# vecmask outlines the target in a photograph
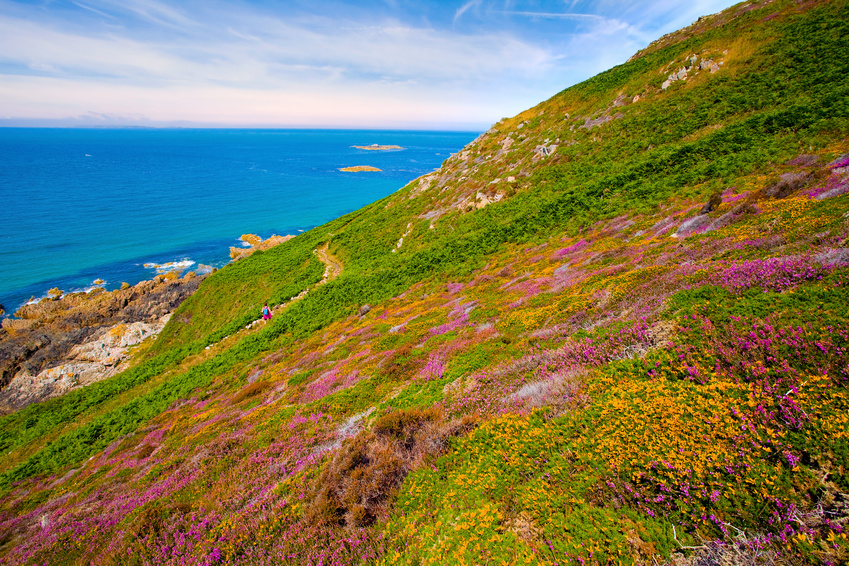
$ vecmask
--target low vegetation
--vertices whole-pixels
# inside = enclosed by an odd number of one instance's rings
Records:
[[[842,0],[804,3],[776,0],[738,5],[665,38],[625,63],[498,124],[435,171],[382,200],[266,251],[258,251],[210,275],[180,307],[140,365],[101,384],[0,419],[0,564],[547,564],[842,564],[849,561],[849,357],[849,4]],[[338,259],[342,273],[323,284],[318,248]],[[264,301],[285,307],[260,328],[246,330]]]

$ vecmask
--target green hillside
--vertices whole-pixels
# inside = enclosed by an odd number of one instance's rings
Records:
[[[375,203],[207,276],[135,367],[113,378],[0,418],[0,564],[382,564],[841,564],[849,562],[849,61],[849,1],[766,0],[743,3],[657,41],[628,62],[562,92],[515,117],[500,121],[442,167]],[[251,326],[265,300],[276,308],[272,321]]]

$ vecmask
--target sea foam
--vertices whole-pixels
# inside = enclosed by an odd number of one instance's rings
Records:
[[[158,264],[159,263],[145,263],[144,267],[148,269],[155,269],[157,273],[162,274],[172,271],[183,271],[195,264],[195,261],[189,259],[185,259],[180,261],[175,261]]]

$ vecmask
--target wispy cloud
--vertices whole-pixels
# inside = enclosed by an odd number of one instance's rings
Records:
[[[420,124],[477,123],[482,127],[525,108],[574,83],[626,59],[677,18],[695,18],[730,4],[730,0],[576,1],[544,6],[530,0],[472,0],[447,8],[435,3],[407,3],[390,0],[366,5],[335,0],[328,4],[286,3],[286,7],[243,0],[214,0],[205,3],[173,4],[152,0],[80,0],[70,3],[35,6],[0,0],[0,107],[5,116],[37,118],[96,115],[157,120],[263,124],[379,125],[413,120]]]
[[[87,10],[103,17],[115,20],[118,18],[105,12],[94,8],[85,4],[78,2],[73,2],[71,3],[85,10]]]
[[[103,11],[115,14],[131,14],[140,19],[159,26],[182,30],[200,25],[196,20],[185,13],[167,4],[153,0],[89,0],[91,4]]]
[[[472,9],[480,7],[482,4],[482,0],[469,0],[459,8],[456,11],[453,20],[453,24],[456,25],[457,21],[467,12]]]
[[[607,19],[602,16],[593,14],[569,13],[536,12],[529,11],[503,11],[504,14],[534,18],[557,19],[589,20],[594,21],[603,21]]]

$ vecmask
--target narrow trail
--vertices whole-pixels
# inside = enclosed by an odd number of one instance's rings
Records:
[[[323,246],[312,251],[314,254],[325,266],[325,271],[322,280],[312,287],[304,290],[296,296],[281,304],[272,307],[272,314],[275,314],[283,310],[295,302],[301,299],[308,294],[310,290],[314,289],[336,278],[341,274],[343,267],[341,262],[329,252],[327,243]],[[260,317],[245,328],[250,329],[263,321]]]
[[[304,290],[300,293],[287,301],[271,308],[272,314],[276,314],[280,312],[304,297],[312,290],[334,279],[340,275],[343,269],[342,263],[334,256],[329,252],[328,243],[319,248],[316,248],[313,252],[319,261],[325,265],[325,271],[322,280],[312,287]],[[205,349],[207,351],[215,348],[225,342],[231,344],[237,341],[246,333],[252,331],[263,322],[261,317],[252,322],[235,334],[226,337],[216,343],[208,345]]]
[[[328,251],[328,244],[326,244],[320,248],[317,248],[314,252],[319,260],[326,266],[323,278],[320,284],[325,283],[335,278],[341,274],[343,267],[340,261]]]

